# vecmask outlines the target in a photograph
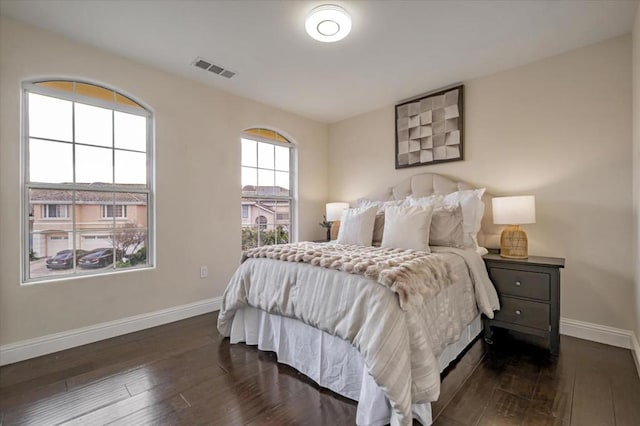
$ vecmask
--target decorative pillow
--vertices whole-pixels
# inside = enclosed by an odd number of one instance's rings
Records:
[[[448,205],[444,203],[445,195],[435,194],[429,196],[417,198],[410,196],[407,198],[411,206],[431,206],[434,208],[430,229],[430,246],[445,246],[461,248],[466,248],[464,236],[464,232],[462,210],[460,204]]]
[[[377,208],[375,207],[363,208],[348,209],[343,212],[341,217],[337,240],[337,244],[347,244],[365,246],[372,246],[373,231]]]
[[[434,208],[430,227],[429,242],[429,246],[441,246],[465,248],[462,208],[459,204],[455,206],[442,206]]]
[[[463,190],[448,194],[443,199],[443,204],[447,206],[453,206],[460,205],[462,209],[464,238],[464,243],[465,247],[476,249],[478,247],[477,240],[477,235],[480,230],[482,218],[484,214],[484,204],[481,199],[485,191],[485,188],[470,190]]]
[[[380,214],[376,214],[374,223],[373,236],[373,246],[380,246],[383,237],[384,225],[384,213]],[[333,222],[331,228],[330,234],[331,236],[331,240],[336,240],[339,233],[340,225],[341,222],[339,220]]]
[[[384,232],[381,247],[386,248],[395,248],[419,250],[430,252],[429,245],[429,234],[433,209],[432,206],[423,207],[419,206],[386,206],[385,211]]]

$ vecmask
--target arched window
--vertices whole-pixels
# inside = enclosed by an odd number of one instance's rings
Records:
[[[29,81],[23,84],[23,144],[24,265],[24,281],[28,282],[65,276],[105,273],[124,268],[152,266],[153,252],[153,157],[152,114],[147,108],[118,91],[86,82],[61,80]]]
[[[268,222],[267,218],[266,217],[261,215],[257,217],[255,222],[259,227],[260,230],[265,230],[267,226]]]
[[[271,244],[282,244],[293,240],[292,234],[294,229],[292,221],[295,204],[295,173],[294,169],[295,147],[287,138],[275,131],[262,128],[253,128],[244,131],[241,137],[242,153],[241,165],[242,171],[242,249]]]

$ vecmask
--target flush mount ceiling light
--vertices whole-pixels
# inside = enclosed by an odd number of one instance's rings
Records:
[[[308,15],[305,26],[307,33],[316,40],[323,42],[336,42],[346,37],[351,32],[351,17],[344,9],[336,5],[327,4],[316,7]]]

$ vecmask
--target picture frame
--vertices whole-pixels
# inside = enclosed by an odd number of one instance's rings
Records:
[[[395,106],[395,168],[398,169],[464,160],[464,85],[460,84],[456,86],[442,89],[405,101]]]

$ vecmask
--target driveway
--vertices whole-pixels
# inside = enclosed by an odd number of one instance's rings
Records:
[[[46,266],[46,258],[33,261],[30,261],[30,278],[37,278],[50,276],[63,275],[67,275],[73,273],[73,269],[48,269]],[[99,268],[87,269],[77,268],[80,272],[106,269],[112,267],[112,264],[104,267]]]

